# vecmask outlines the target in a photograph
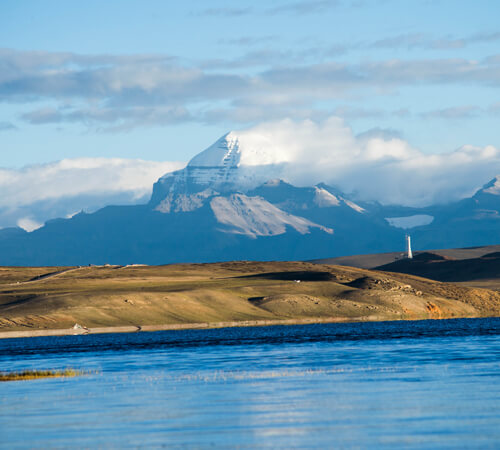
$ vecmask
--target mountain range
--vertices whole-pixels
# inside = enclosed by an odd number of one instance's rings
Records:
[[[185,168],[166,174],[155,183],[150,201],[144,205],[109,206],[90,214],[82,212],[70,218],[50,220],[41,228],[31,232],[16,228],[0,229],[0,265],[74,265],[97,264],[162,264],[178,262],[211,262],[229,260],[306,260],[354,254],[385,252],[404,250],[404,235],[410,232],[415,248],[422,249],[490,245],[500,243],[500,177],[493,179],[471,197],[454,203],[418,208],[357,201],[334,187],[324,184],[308,187],[296,187],[282,180],[282,176],[286,171],[286,162],[277,162],[270,157],[273,150],[240,146],[237,134],[228,133],[191,160]]]

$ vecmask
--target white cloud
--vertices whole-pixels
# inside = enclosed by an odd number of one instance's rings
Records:
[[[233,134],[239,139],[241,154],[241,164],[251,166],[274,164],[279,166],[279,176],[294,184],[307,185],[324,182],[336,185],[345,191],[355,193],[360,199],[378,201],[387,204],[399,204],[420,206],[456,200],[469,195],[500,173],[500,150],[492,146],[480,147],[466,145],[450,152],[438,154],[427,154],[413,147],[402,138],[381,133],[368,133],[357,136],[340,118],[332,117],[322,122],[285,120],[265,123]]]
[[[78,158],[76,159],[65,159],[57,162],[38,165],[28,166],[21,169],[0,169],[0,189],[3,195],[0,199],[0,207],[13,207],[31,204],[38,201],[83,195],[101,195],[128,192],[133,199],[138,199],[149,193],[155,180],[165,173],[182,167],[184,163],[176,162],[156,162],[115,158]]]
[[[80,210],[92,211],[109,204],[127,204],[147,201],[155,181],[166,172],[182,168],[185,163],[177,162],[158,162],[112,158],[78,158],[76,159],[65,159],[57,162],[30,166],[19,169],[0,169],[0,228],[17,225],[28,230],[49,219],[69,216]]]
[[[386,59],[365,62],[343,62],[324,55],[322,48],[312,49],[303,48],[277,51],[271,48],[257,49],[242,57],[228,58],[223,56],[216,61],[202,61],[194,67],[167,55],[83,55],[68,53],[34,52],[0,49],[0,101],[32,105],[21,113],[20,118],[24,122],[41,125],[51,123],[80,123],[100,131],[122,131],[138,126],[174,124],[181,122],[227,122],[247,124],[279,117],[309,118],[311,111],[321,113],[318,103],[333,103],[347,99],[393,95],[399,89],[410,86],[473,86],[480,88],[498,87],[500,78],[500,60],[497,54],[480,60],[460,58]],[[455,111],[449,108],[440,112],[440,117],[451,117],[473,111]],[[346,114],[373,116],[377,112],[356,108]],[[53,101],[52,108],[41,107],[40,101]],[[314,2],[319,8],[330,2],[319,0]],[[296,8],[307,3],[296,2],[286,6]],[[248,66],[256,69],[248,71],[234,70]],[[492,33],[487,39],[497,38]]]

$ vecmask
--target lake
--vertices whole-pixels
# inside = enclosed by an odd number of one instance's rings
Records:
[[[0,370],[75,368],[89,373],[80,377],[0,383],[0,447],[83,447],[298,448],[402,448],[500,448],[500,319],[458,319],[454,320],[259,327],[12,339],[0,339]]]

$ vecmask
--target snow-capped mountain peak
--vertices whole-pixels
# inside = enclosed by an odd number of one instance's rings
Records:
[[[246,145],[247,151],[246,163],[242,162],[243,149],[238,136],[234,131],[223,136],[208,148],[192,158],[184,169],[169,173],[160,178],[154,186],[152,198],[150,203],[155,206],[171,195],[189,195],[204,191],[208,188],[221,192],[246,191],[256,187],[280,175],[280,169],[278,165],[272,163],[259,165],[252,164],[258,160],[254,157],[262,149],[258,146]],[[266,153],[273,153],[265,149]]]
[[[188,167],[231,167],[235,168],[239,166],[241,154],[238,137],[232,132],[230,132],[220,138],[216,142],[206,149],[192,158],[188,163]]]

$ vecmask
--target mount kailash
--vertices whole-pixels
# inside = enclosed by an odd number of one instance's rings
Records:
[[[424,249],[498,244],[500,240],[500,177],[490,181],[472,197],[454,203],[421,208],[386,206],[376,203],[357,202],[334,187],[322,184],[310,187],[296,187],[282,180],[286,175],[287,163],[272,157],[271,149],[240,146],[237,135],[229,133],[192,159],[185,168],[165,175],[154,184],[152,196],[148,204],[131,206],[108,206],[92,214],[80,213],[69,219],[50,220],[41,228],[29,233],[19,228],[0,229],[0,265],[46,265],[129,264],[133,263],[160,264],[179,262],[210,262],[228,260],[294,260],[324,258],[345,255],[404,250],[404,234],[410,229],[415,248]]]

